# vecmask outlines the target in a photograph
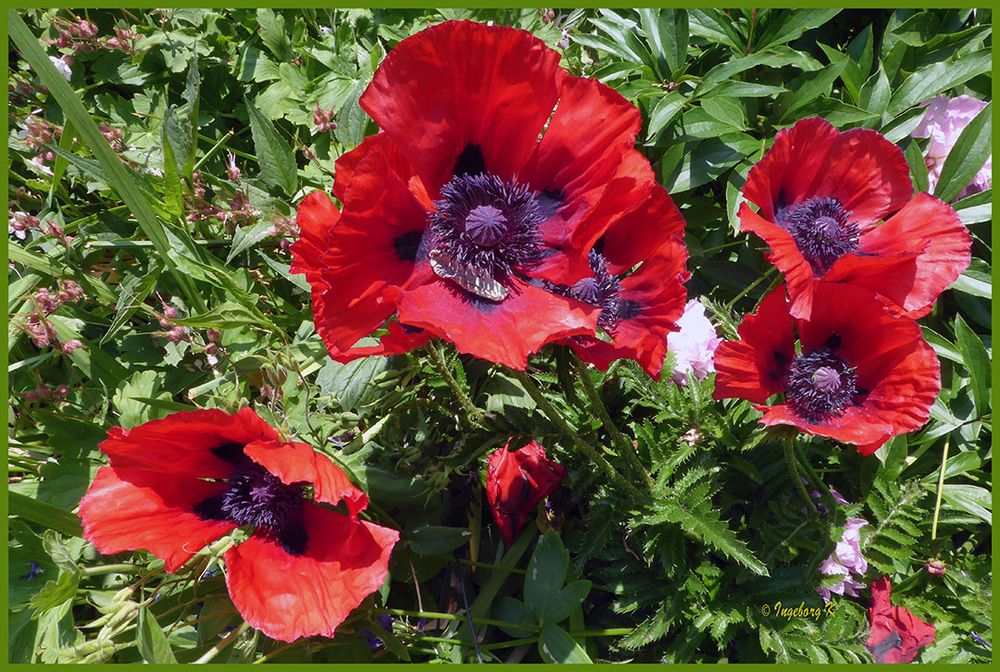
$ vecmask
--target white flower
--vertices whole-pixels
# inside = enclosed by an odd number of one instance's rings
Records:
[[[721,341],[711,323],[705,316],[705,307],[698,301],[693,299],[686,304],[683,315],[677,322],[679,330],[668,334],[667,347],[674,357],[674,363],[672,379],[678,385],[686,384],[688,372],[693,372],[697,379],[701,380],[714,370],[714,353]]]
[[[69,64],[62,58],[53,56],[49,56],[49,59],[62,76],[68,81],[70,81],[72,77],[72,72]]]

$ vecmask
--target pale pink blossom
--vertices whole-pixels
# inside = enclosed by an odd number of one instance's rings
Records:
[[[869,567],[860,549],[860,529],[869,524],[865,519],[855,518],[847,521],[844,528],[841,539],[837,544],[832,554],[826,558],[819,568],[820,573],[829,576],[839,576],[843,578],[835,585],[817,588],[817,591],[827,603],[833,594],[853,596],[857,596],[857,591],[865,586],[857,579],[862,577]]]
[[[929,191],[933,192],[940,178],[942,168],[948,155],[956,143],[960,134],[988,103],[970,96],[963,95],[955,98],[941,96],[930,99],[923,104],[928,108],[921,122],[912,133],[913,137],[922,138],[929,138],[925,159],[928,170]],[[958,196],[960,198],[991,188],[991,156]]]
[[[72,71],[66,57],[61,57],[49,56],[49,59],[58,72],[68,81],[72,79]]]
[[[679,330],[668,334],[667,341],[668,351],[673,354],[674,360],[672,379],[676,385],[686,385],[688,373],[692,371],[696,379],[701,380],[715,370],[713,361],[715,350],[721,342],[712,324],[705,315],[705,307],[698,301],[693,299],[687,302],[683,313],[677,324]]]

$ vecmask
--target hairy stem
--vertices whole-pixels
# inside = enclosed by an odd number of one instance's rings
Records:
[[[630,439],[623,434],[612,419],[595,386],[585,365],[578,357],[574,356],[578,374],[583,382],[585,391],[590,403],[591,410],[597,415],[628,462],[631,469],[643,478],[647,486],[651,490],[654,484],[639,456],[635,446]]]
[[[543,412],[562,434],[574,442],[578,448],[602,470],[609,479],[634,496],[643,498],[648,495],[642,492],[621,475],[605,458],[595,447],[591,445],[570,427],[548,400],[528,374],[522,371],[511,369],[511,373],[522,385]]]
[[[484,420],[483,414],[474,404],[471,399],[458,383],[452,374],[436,342],[432,341],[427,344],[427,350],[440,374],[462,407],[469,425],[482,425]]]
[[[936,539],[937,528],[942,501],[944,483],[946,467],[949,451],[949,440],[947,437],[944,446],[938,479],[935,506],[932,521],[932,532],[931,537],[932,541]]]

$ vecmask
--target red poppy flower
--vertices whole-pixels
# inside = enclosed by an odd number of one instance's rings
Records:
[[[867,644],[877,663],[897,664],[912,662],[921,649],[935,641],[935,629],[933,625],[918,618],[905,608],[892,605],[890,600],[891,586],[888,577],[884,577],[871,584],[872,603],[869,609],[870,635]]]
[[[877,295],[862,287],[817,283],[814,292],[814,309],[809,320],[793,320],[784,285],[777,288],[763,299],[756,314],[746,316],[739,328],[740,341],[724,341],[715,352],[716,381],[715,398],[745,398],[764,414],[763,425],[792,425],[805,432],[857,445],[863,455],[871,454],[892,436],[918,429],[928,420],[931,406],[940,390],[940,367],[932,349],[923,339],[919,326],[909,318],[893,313]],[[784,403],[767,406],[766,401],[774,394],[784,394]],[[796,331],[800,347],[795,346]]]
[[[643,207],[647,199],[665,200],[653,214],[680,219],[665,193],[655,193],[653,172],[633,145],[641,123],[639,112],[618,93],[594,80],[571,76],[559,66],[560,55],[526,31],[467,22],[445,22],[399,42],[382,63],[359,103],[382,130],[337,160],[333,192],[343,207],[339,211],[325,195],[310,195],[299,206],[300,239],[293,247],[295,272],[304,272],[311,285],[315,323],[333,358],[342,361],[377,351],[386,354],[411,350],[436,337],[451,340],[459,351],[523,370],[528,356],[548,343],[576,335],[595,335],[601,308],[550,290],[549,283],[567,286],[591,274],[587,255],[615,221]],[[637,240],[621,245],[641,249],[662,223],[645,221],[633,225]],[[363,351],[353,348],[359,339],[384,327],[389,330],[376,347]],[[661,226],[676,229],[673,218]]]
[[[507,451],[507,446],[497,450],[489,456],[487,464],[486,494],[495,521],[500,530],[506,546],[511,545],[539,502],[556,490],[566,473],[566,468],[547,458],[544,448],[533,441],[514,452]]]
[[[823,119],[810,118],[779,132],[771,149],[750,171],[744,191],[745,199],[759,207],[757,214],[745,203],[739,210],[741,227],[760,236],[770,247],[769,259],[786,277],[794,317],[809,318],[816,281],[866,286],[887,298],[914,318],[927,314],[942,291],[958,278],[970,262],[971,237],[951,206],[923,192],[914,197],[908,167],[901,150],[874,130],[856,129],[841,133]]]
[[[176,413],[129,430],[114,427],[100,447],[111,463],[99,470],[79,509],[85,537],[103,554],[143,549],[162,559],[168,572],[174,572],[206,545],[243,525],[253,529],[248,541],[226,551],[227,585],[233,603],[246,621],[272,638],[288,641],[311,635],[331,636],[352,610],[387,577],[389,556],[399,533],[358,519],[358,513],[367,507],[367,498],[332,461],[302,443],[282,443],[276,432],[247,407],[233,415],[214,409]],[[347,517],[319,504],[345,504]],[[312,500],[306,499],[303,487],[312,487]]]

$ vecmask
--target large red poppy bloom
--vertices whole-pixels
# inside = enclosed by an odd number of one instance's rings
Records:
[[[399,536],[398,532],[358,519],[358,513],[367,507],[367,495],[354,487],[340,468],[305,444],[281,442],[276,432],[247,407],[233,415],[214,409],[176,413],[129,430],[114,427],[100,447],[111,464],[100,469],[79,507],[85,537],[103,554],[144,549],[162,559],[168,572],[174,572],[203,547],[243,525],[253,529],[249,539],[225,552],[227,588],[237,610],[249,624],[275,639],[290,641],[310,635],[333,636],[337,627],[365,597],[379,588],[387,576],[389,555]],[[347,516],[319,504],[337,505],[343,501]],[[312,500],[305,499],[303,486],[312,487]]]
[[[955,281],[970,263],[971,237],[951,206],[923,192],[914,196],[908,167],[901,150],[874,130],[858,129],[840,132],[823,119],[809,118],[779,132],[770,151],[750,170],[743,197],[760,208],[757,213],[744,203],[739,212],[741,227],[760,236],[770,246],[770,261],[784,274],[792,300],[792,316],[809,318],[816,280],[865,286],[886,297],[914,318],[927,314],[942,291]]]
[[[884,577],[871,584],[872,603],[869,609],[870,633],[867,644],[877,663],[895,664],[912,662],[921,649],[935,641],[935,627],[913,615],[909,610],[891,604],[891,584],[888,577]]]
[[[507,450],[507,446],[497,450],[489,456],[487,463],[486,494],[495,522],[500,530],[506,546],[510,547],[540,501],[556,490],[566,473],[565,467],[548,458],[543,447],[533,441],[514,452]]]
[[[635,240],[619,245],[639,249],[662,229],[677,233],[683,222],[634,144],[641,122],[639,112],[620,95],[595,80],[571,76],[559,66],[560,55],[526,31],[467,22],[448,22],[431,27],[399,43],[381,64],[359,102],[382,130],[337,160],[333,194],[343,205],[339,210],[325,194],[312,194],[299,205],[300,240],[293,246],[295,272],[304,272],[311,286],[315,324],[334,360],[345,361],[368,354],[405,352],[438,337],[453,342],[459,351],[523,370],[528,356],[548,343],[572,336],[595,336],[602,308],[551,289],[553,285],[567,287],[593,273],[587,257],[615,222],[642,211],[655,218],[632,223]],[[356,341],[384,327],[388,329],[378,345],[357,349]],[[683,244],[672,252],[685,255]]]
[[[812,318],[793,320],[784,285],[765,296],[755,315],[747,315],[738,329],[741,341],[724,341],[715,352],[716,382],[714,398],[742,398],[754,402],[754,407],[763,412],[763,425],[791,425],[809,433],[856,445],[864,456],[872,453],[893,436],[920,428],[929,417],[930,408],[940,390],[940,367],[934,352],[924,340],[917,322],[894,313],[877,295],[862,287],[818,283],[814,289]],[[784,403],[765,405],[770,396],[783,393]]]

